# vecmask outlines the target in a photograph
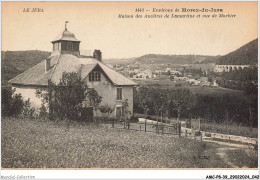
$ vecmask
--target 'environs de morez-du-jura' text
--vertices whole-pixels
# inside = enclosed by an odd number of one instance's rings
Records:
[[[167,18],[235,18],[236,14],[229,13],[225,13],[223,9],[207,8],[200,8],[202,9],[196,8],[177,8],[173,9],[159,8],[146,9],[144,8],[137,8],[135,9],[134,9],[133,13],[128,14],[124,14],[122,13],[118,14],[118,18]]]

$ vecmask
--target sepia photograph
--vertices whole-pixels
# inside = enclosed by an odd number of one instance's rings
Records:
[[[106,2],[83,1],[79,2],[59,1],[35,2],[19,1],[2,1],[1,6],[1,43],[1,170],[8,170],[60,170],[80,169],[106,170],[140,170],[144,169],[173,170],[201,170],[210,169],[258,170],[258,1],[206,2],[177,1],[135,2],[112,1]],[[245,174],[245,178],[259,179],[259,177]]]

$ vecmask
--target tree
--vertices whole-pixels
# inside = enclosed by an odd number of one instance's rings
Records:
[[[17,94],[15,93],[16,89],[6,88],[2,88],[1,98],[1,102],[2,116],[17,116],[21,114],[23,110],[24,102],[22,97],[21,94]]]
[[[156,115],[159,116],[161,116],[161,122],[162,120],[163,115],[167,110],[168,104],[169,104],[168,102],[167,91],[165,90],[154,89],[154,93],[152,97],[153,105],[154,110]]]
[[[170,70],[166,72],[166,75],[169,76],[171,75],[171,71]]]
[[[213,84],[213,79],[210,75],[210,77],[208,77],[208,80],[210,84],[210,88]]]
[[[41,98],[42,98],[43,105],[46,105],[51,119],[55,118],[73,120],[78,120],[81,114],[83,106],[82,102],[86,99],[87,95],[87,87],[82,79],[78,74],[73,72],[71,73],[64,72],[58,84],[53,83],[55,82],[50,81],[48,82],[48,86],[46,90],[38,90],[36,91],[36,95]]]
[[[89,105],[93,107],[94,112],[95,110],[94,122],[95,120],[95,116],[97,115],[97,111],[99,107],[100,102],[101,104],[102,98],[103,97],[99,96],[98,92],[94,89],[88,89],[87,93],[87,97],[89,101]]]
[[[128,114],[132,113],[131,112],[130,110],[129,112],[129,108],[128,99],[124,99],[126,100],[122,102],[122,110],[125,121],[126,121]]]
[[[172,91],[170,95],[169,99],[171,99],[171,107],[170,112],[172,110],[176,112],[177,114],[177,119],[179,120],[181,115],[185,113],[187,115],[188,115],[192,107],[194,99],[194,97],[190,90],[188,89],[177,89],[173,91]]]

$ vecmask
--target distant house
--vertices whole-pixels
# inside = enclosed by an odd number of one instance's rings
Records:
[[[172,75],[182,74],[181,73],[181,72],[174,70],[172,70],[170,71]]]
[[[207,77],[202,77],[200,80],[200,85],[203,86],[210,86],[210,82],[209,82]]]
[[[139,73],[133,75],[134,80],[136,78],[146,79],[149,79],[153,77],[152,75],[152,71],[148,69],[147,70],[139,72]]]
[[[102,54],[100,50],[95,50],[92,57],[81,56],[79,49],[80,41],[76,39],[74,34],[68,31],[65,26],[65,29],[60,37],[52,42],[53,46],[53,50],[51,56],[19,75],[9,81],[13,88],[16,88],[16,93],[19,93],[26,99],[30,98],[31,103],[33,107],[38,108],[41,106],[41,100],[34,95],[37,88],[47,88],[48,80],[52,80],[53,82],[58,83],[64,72],[75,72],[81,75],[86,84],[89,88],[93,88],[103,97],[102,100],[101,105],[108,105],[116,110],[113,112],[115,116],[121,116],[122,112],[122,102],[126,99],[128,99],[129,109],[133,113],[133,90],[136,83],[120,74],[102,62]]]
[[[171,68],[169,67],[167,67],[165,71],[167,74],[167,72],[171,72]]]
[[[162,70],[161,68],[156,68],[158,69],[154,72],[158,75],[161,75],[163,71]]]
[[[200,82],[199,80],[191,79],[187,79],[187,83],[188,81],[191,85],[196,86],[197,86],[201,83]]]

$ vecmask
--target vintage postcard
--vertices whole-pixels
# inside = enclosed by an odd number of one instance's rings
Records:
[[[24,174],[11,174],[21,170],[90,170],[88,174],[79,177],[90,178],[91,170],[99,170],[108,174],[112,170],[152,170],[164,170],[169,173],[179,172],[179,175],[168,174],[167,178],[171,178],[240,179],[259,179],[258,171],[258,1],[252,1],[208,2],[182,1],[148,1],[144,2],[128,1],[106,1],[102,2],[86,1],[48,1],[44,2],[10,1],[1,1],[1,43],[1,167],[3,172],[0,178],[7,179],[25,179],[50,178],[52,174],[36,176],[34,171]],[[186,174],[190,170],[196,170],[202,174]],[[221,175],[221,170],[233,170],[225,173]],[[219,170],[218,174],[206,170]],[[152,177],[166,178],[157,174]],[[133,175],[123,177],[132,179]],[[114,177],[109,175],[103,178]]]

